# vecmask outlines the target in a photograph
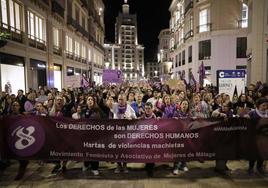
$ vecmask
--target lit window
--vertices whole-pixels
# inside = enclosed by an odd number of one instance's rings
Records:
[[[209,24],[209,13],[208,9],[204,9],[200,11],[199,16],[199,32],[205,32],[210,30],[209,26],[208,22]]]
[[[53,44],[58,47],[59,47],[59,30],[57,28],[53,28]]]
[[[28,28],[28,33],[30,38],[38,41],[43,43],[45,40],[45,34],[44,25],[45,27],[44,19],[35,14],[30,11],[28,11],[28,23],[29,21]]]
[[[86,48],[83,44],[81,48],[82,50],[82,55],[81,53],[82,58],[86,59]]]
[[[5,25],[3,25],[6,29],[7,27],[8,22],[7,19],[7,4],[6,0],[1,0],[1,7],[2,19],[2,23]]]
[[[247,28],[248,26],[248,6],[245,4],[243,4],[242,15],[242,22],[241,27],[243,28]]]
[[[66,50],[67,52],[71,52],[72,53],[73,52],[72,43],[72,38],[67,35],[66,36]]]
[[[80,45],[78,41],[75,41],[75,55],[80,56]]]
[[[92,50],[88,49],[88,61],[91,62],[91,51]]]
[[[12,27],[10,27],[11,31],[13,31],[19,33],[21,32],[21,20],[22,10],[20,5],[12,0],[1,0],[1,17],[2,27],[7,28],[8,28],[8,25]],[[9,11],[8,12],[7,7],[9,7]]]

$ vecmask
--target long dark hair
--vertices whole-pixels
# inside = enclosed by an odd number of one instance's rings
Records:
[[[89,97],[93,99],[93,103],[94,103],[92,108],[89,109],[87,104],[87,108],[101,118],[102,117],[104,117],[104,114],[100,108],[97,102],[96,96],[91,94],[87,96],[86,100],[88,100]]]

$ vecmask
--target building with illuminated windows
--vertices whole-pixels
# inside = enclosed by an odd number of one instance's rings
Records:
[[[105,44],[104,46],[106,50],[105,60],[105,64],[110,68],[117,69],[122,71],[125,79],[132,80],[136,81],[144,77],[144,47],[138,43],[137,17],[136,14],[130,14],[129,9],[129,5],[126,0],[122,7],[123,11],[119,13],[115,26],[115,44]]]
[[[248,6],[241,1],[243,0],[173,0],[170,6],[169,10],[171,14],[170,25],[171,38],[170,41],[170,56],[172,60],[172,74],[175,78],[179,78],[181,72],[185,72],[187,82],[189,79],[189,73],[192,72],[196,80],[198,80],[198,69],[202,62],[204,63],[206,78],[203,84],[211,84],[216,85],[216,70],[222,70],[247,69],[247,43],[248,21]]]
[[[172,75],[171,76],[172,61],[170,57],[169,45],[170,41],[170,29],[168,28],[169,29],[164,29],[160,32],[158,37],[159,41],[158,50],[158,58],[159,66],[160,70],[159,75],[162,80],[166,80],[170,79]]]
[[[103,46],[104,40],[104,5],[102,0],[6,0],[1,0],[0,3],[1,14],[0,19],[1,23],[0,30],[2,32],[10,33],[9,39],[6,45],[0,48],[1,88],[3,90],[5,83],[10,82],[15,94],[18,89],[26,90],[29,88],[38,88],[38,86],[47,86],[50,88],[55,87],[60,89],[66,86],[65,82],[69,76],[76,75],[84,75],[97,83],[102,83],[102,75],[104,55],[104,50]]]

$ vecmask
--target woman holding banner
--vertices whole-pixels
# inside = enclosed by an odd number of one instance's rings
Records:
[[[184,99],[184,101],[183,99],[179,105],[179,107],[177,107],[177,109],[173,115],[173,118],[176,119],[185,119],[190,117],[189,108],[189,104],[188,100]],[[184,172],[189,170],[187,166],[185,161],[180,161],[182,162],[175,162],[174,164],[173,173],[174,175],[178,175],[179,174],[179,170],[185,171]]]
[[[87,98],[87,104],[86,108],[82,113],[82,117],[89,119],[100,119],[104,118],[104,115],[102,111],[99,107],[96,101],[96,97],[92,95],[89,95]],[[85,161],[82,170],[83,171],[85,172],[89,167],[90,165],[91,167],[91,171],[95,177],[99,175],[99,169],[98,171],[99,166],[99,162],[97,161]]]
[[[24,160],[19,160],[19,167],[18,172],[15,178],[15,180],[21,180],[19,179],[23,178],[24,175],[29,162],[30,161]],[[11,115],[16,116],[20,116],[22,115],[21,110],[22,107],[21,106],[19,102],[16,101],[12,103],[12,111]]]
[[[53,106],[50,111],[49,114],[49,116],[56,117],[63,117],[64,112],[63,114],[64,101],[63,97],[59,96],[56,96]],[[54,161],[55,165],[51,173],[53,174],[57,173],[61,171],[64,172],[66,171],[66,167],[67,161],[63,161],[61,165],[61,161]]]
[[[228,120],[228,118],[232,118],[234,115],[232,108],[232,103],[230,102],[227,102],[223,103],[221,108],[217,109],[212,112],[212,117],[221,118],[225,118],[223,119]],[[216,160],[216,164],[215,171],[216,172],[220,174],[226,175],[226,172],[230,170],[227,166],[227,160]]]

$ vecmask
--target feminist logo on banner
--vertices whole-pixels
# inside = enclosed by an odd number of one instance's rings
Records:
[[[21,121],[14,122],[14,124],[8,128],[8,136],[9,134],[8,140],[8,144],[10,149],[17,155],[21,157],[26,157],[31,156],[37,153],[43,146],[45,142],[45,133],[43,127],[36,121],[32,119],[23,119],[23,118],[19,120]]]
[[[123,81],[122,77],[123,77],[122,71],[118,70],[114,70],[106,69],[107,70],[103,70],[103,82],[106,83],[122,83]]]

